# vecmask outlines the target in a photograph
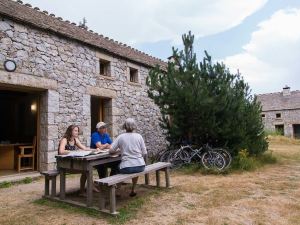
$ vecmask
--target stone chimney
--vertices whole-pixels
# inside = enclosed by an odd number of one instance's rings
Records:
[[[287,86],[287,84],[284,88],[283,86],[283,92],[282,90],[283,96],[290,96],[291,95],[290,91],[290,87]]]

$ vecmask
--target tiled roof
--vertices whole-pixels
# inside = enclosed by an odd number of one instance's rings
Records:
[[[291,109],[300,109],[300,91],[298,90],[296,91],[291,91],[289,96],[283,96],[283,93],[281,92],[265,94],[258,95],[257,97],[260,102],[261,102],[262,106],[262,111],[280,110]]]
[[[34,8],[29,4],[23,4],[21,0],[16,1],[8,0],[0,0],[0,15],[5,16],[21,23],[25,23],[35,27],[62,35],[65,37],[73,39],[84,43],[88,45],[93,46],[111,54],[116,55],[134,62],[142,64],[149,67],[153,67],[157,65],[161,65],[161,68],[166,68],[167,63],[159,59],[146,54],[131,47],[98,34],[90,30],[89,31],[76,25],[75,23],[71,23],[68,21],[63,21],[61,17],[57,17],[53,14],[49,15],[47,11],[40,11],[40,9],[36,7]]]

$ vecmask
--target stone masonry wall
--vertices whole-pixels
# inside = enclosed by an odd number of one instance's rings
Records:
[[[293,124],[300,124],[300,109],[296,109],[294,110],[284,110],[272,111],[262,112],[262,114],[265,114],[265,118],[263,118],[263,122],[266,130],[275,131],[275,125],[284,125],[284,135],[290,137],[294,137]],[[281,113],[281,118],[276,118],[276,113]]]
[[[55,154],[57,154],[58,143],[69,124],[78,124],[82,131],[80,138],[84,144],[89,144],[91,126],[90,103],[90,93],[97,93],[94,95],[106,97],[111,94],[111,109],[112,133],[115,138],[121,131],[121,126],[125,118],[132,117],[137,121],[138,130],[144,138],[149,152],[154,152],[165,147],[166,143],[159,125],[158,119],[160,115],[158,108],[147,96],[147,88],[145,81],[148,74],[148,68],[134,64],[139,70],[139,84],[128,83],[128,65],[132,65],[128,61],[112,56],[111,67],[112,75],[108,78],[99,75],[99,60],[97,56],[98,50],[74,41],[61,37],[0,17],[0,72],[3,71],[3,62],[7,59],[13,59],[17,64],[17,70],[9,75],[12,83],[18,86],[24,85],[17,74],[27,77],[32,88],[42,86],[39,82],[42,78],[47,81],[56,81],[55,85],[51,84],[52,89],[45,89],[41,93],[40,110],[40,160],[41,170],[55,167]],[[0,81],[0,85],[6,83],[6,81]]]

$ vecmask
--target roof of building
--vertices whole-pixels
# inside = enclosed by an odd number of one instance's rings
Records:
[[[261,102],[262,106],[262,111],[288,110],[295,109],[300,109],[300,90],[295,90],[297,91],[290,91],[290,94],[286,96],[283,96],[283,92],[270,93],[257,95],[258,100]]]
[[[151,56],[138,50],[109,38],[94,32],[78,26],[74,23],[67,21],[63,21],[62,17],[57,17],[53,14],[49,15],[47,11],[40,11],[40,9],[36,7],[34,8],[29,4],[23,4],[23,2],[19,0],[15,2],[11,0],[0,0],[0,15],[7,17],[13,20],[33,26],[41,29],[47,31],[62,35],[65,37],[82,42],[88,45],[93,46],[106,52],[110,54],[115,55],[146,66],[151,67],[158,65],[162,68],[166,68],[167,63],[157,58]]]

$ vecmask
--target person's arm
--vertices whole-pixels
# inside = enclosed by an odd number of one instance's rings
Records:
[[[141,147],[142,155],[145,156],[147,155],[147,152],[144,140],[141,135]]]
[[[65,147],[67,143],[67,139],[65,138],[64,138],[60,141],[59,148],[59,155],[65,155],[69,153],[71,151],[65,150]]]
[[[105,134],[105,141],[106,143],[105,144],[101,144],[101,149],[110,149],[111,148],[112,140],[111,140],[109,135],[107,134]]]
[[[90,151],[98,151],[101,149],[99,148],[93,149],[89,147],[87,147],[81,144],[80,140],[77,138],[76,139],[76,146],[80,149]]]
[[[77,138],[76,139],[76,145],[79,149],[84,150],[89,150],[91,149],[81,144],[80,140]]]
[[[99,148],[102,149],[109,149],[111,148],[111,144],[112,142],[108,134],[105,134],[105,142],[106,142],[105,144],[101,144],[101,142],[99,142],[95,145]]]
[[[95,146],[96,146],[97,149],[102,149],[102,146],[98,135],[96,134],[98,133],[93,133],[91,139],[91,144]]]
[[[114,154],[118,152],[119,146],[119,137],[117,138],[116,139],[110,146],[109,154],[110,152],[110,154]]]

